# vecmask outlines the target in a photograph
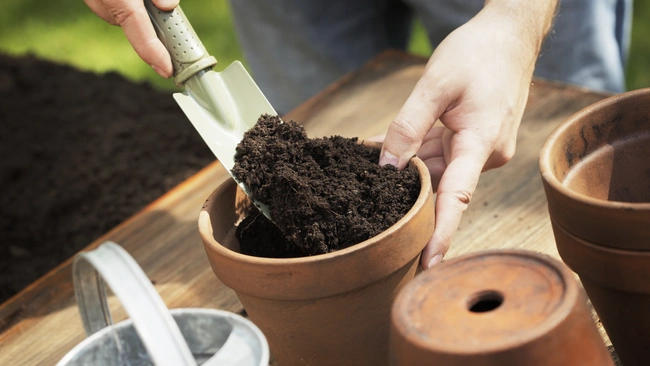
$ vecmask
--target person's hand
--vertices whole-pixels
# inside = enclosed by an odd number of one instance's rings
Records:
[[[517,132],[527,99],[536,57],[545,31],[540,30],[539,40],[529,36],[510,15],[486,6],[477,16],[453,32],[436,48],[412,93],[387,131],[380,159],[380,165],[391,164],[401,169],[406,166],[411,157],[416,155],[424,161],[430,172],[434,189],[437,189],[436,208],[436,223],[433,236],[421,255],[421,266],[426,269],[440,262],[449,248],[453,236],[476,188],[481,172],[504,165],[514,155]],[[433,127],[438,118],[444,126]]]
[[[168,79],[173,73],[173,68],[169,53],[158,38],[145,8],[142,0],[84,0],[90,9],[107,22],[111,24],[121,26],[127,38],[140,58],[149,64],[157,73]],[[179,0],[152,0],[155,6],[162,10],[168,11],[173,9],[179,4]]]

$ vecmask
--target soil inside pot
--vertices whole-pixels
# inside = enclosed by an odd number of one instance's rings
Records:
[[[386,230],[406,214],[416,201],[420,191],[420,183],[417,169],[411,165],[399,172],[394,166],[378,166],[380,149],[360,144],[357,138],[346,138],[339,136],[309,139],[303,127],[294,121],[283,121],[277,116],[262,115],[253,129],[247,132],[237,149],[233,171],[235,177],[250,187],[253,199],[268,205],[273,223],[257,211],[251,212],[238,226],[236,235],[239,239],[242,253],[255,256],[281,258],[322,254],[345,248],[368,239]]]

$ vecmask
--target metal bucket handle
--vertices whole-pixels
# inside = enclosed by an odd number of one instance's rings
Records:
[[[146,275],[135,261],[124,249],[114,242],[107,241],[94,250],[76,255],[73,264],[73,275],[75,295],[85,330],[88,336],[104,328],[113,324],[106,293],[105,283],[107,283],[132,320],[136,330],[154,363],[160,365],[164,364],[181,366],[197,364],[176,323],[164,303]]]

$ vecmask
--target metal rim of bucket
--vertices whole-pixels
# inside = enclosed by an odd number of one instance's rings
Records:
[[[81,317],[88,338],[73,348],[57,365],[64,365],[72,360],[79,352],[110,332],[128,327],[132,327],[154,364],[196,365],[196,361],[172,314],[181,316],[198,314],[215,315],[233,326],[221,347],[205,364],[226,364],[225,361],[233,361],[237,364],[241,364],[242,356],[221,350],[242,351],[247,354],[258,353],[253,349],[251,353],[248,343],[252,337],[259,346],[260,356],[259,365],[268,364],[269,354],[268,344],[263,334],[251,321],[231,312],[212,309],[181,309],[169,310],[144,272],[130,254],[117,244],[107,241],[94,250],[78,254],[73,261],[73,278],[75,294]],[[130,317],[118,324],[113,324],[106,293],[107,283]],[[247,365],[252,361],[248,358]]]
[[[234,313],[222,310],[198,308],[179,308],[168,310],[173,317],[190,313],[197,314],[197,313],[231,320],[239,324],[253,335],[258,340],[260,353],[259,358],[259,366],[266,366],[270,357],[270,352],[268,344],[263,334],[256,325],[247,319]],[[118,323],[104,328],[99,331],[94,333],[79,343],[62,358],[57,364],[57,366],[63,366],[71,362],[76,355],[82,352],[82,350],[96,342],[101,338],[106,336],[109,333],[122,328],[133,327],[133,319],[126,319]]]

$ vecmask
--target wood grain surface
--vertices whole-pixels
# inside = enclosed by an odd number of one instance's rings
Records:
[[[518,138],[517,154],[504,168],[484,173],[470,205],[463,218],[447,259],[482,249],[519,248],[542,252],[558,258],[549,221],[537,160],[540,149],[545,139],[558,124],[577,111],[607,96],[584,89],[542,80],[534,80]],[[197,229],[198,213],[204,201],[215,188],[230,176],[216,161],[157,200],[136,215],[88,246],[86,250],[92,249],[108,239],[123,246],[142,267],[169,308],[214,308],[240,312],[242,308],[235,295],[214,276],[208,263]],[[397,113],[422,73],[426,60],[391,50],[375,58],[358,71],[343,78],[284,117],[303,123],[311,137],[335,135],[364,138],[383,133]],[[85,337],[74,299],[70,259],[0,306],[0,365],[53,365]],[[123,320],[126,315],[112,295],[110,302],[115,321]]]

